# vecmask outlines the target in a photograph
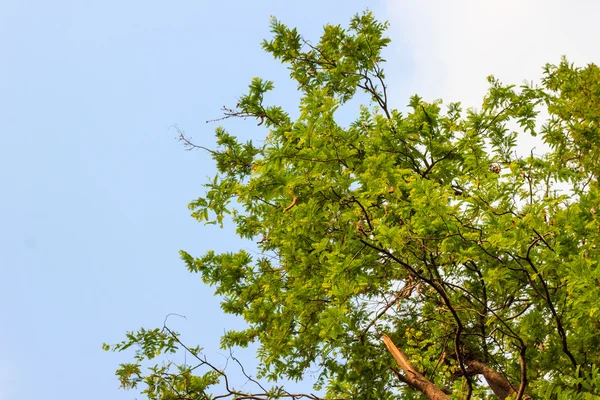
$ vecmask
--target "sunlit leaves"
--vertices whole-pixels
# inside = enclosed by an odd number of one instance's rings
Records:
[[[600,72],[594,64],[581,69],[565,62],[546,68],[542,87],[507,85],[490,76],[490,88],[480,109],[462,110],[458,102],[449,105],[412,96],[405,114],[391,108],[382,67],[386,25],[365,13],[353,18],[348,28],[327,24],[319,41],[311,42],[276,19],[272,19],[272,40],[263,42],[263,48],[287,65],[302,94],[298,118],[292,121],[282,107],[265,105],[265,95],[274,89],[272,82],[255,77],[234,110],[225,109],[225,117],[253,117],[266,129],[265,137],[244,143],[221,127],[216,129],[217,149],[210,151],[219,172],[205,186],[206,191],[189,205],[193,217],[204,223],[232,224],[241,238],[251,240],[257,254],[242,250],[194,257],[182,251],[181,257],[190,272],[196,273],[222,297],[222,311],[243,317],[248,328],[225,333],[220,344],[225,348],[258,343],[259,374],[266,379],[303,379],[313,370],[316,386],[333,398],[381,399],[422,398],[419,392],[398,380],[396,366],[381,341],[380,333],[385,331],[429,381],[460,399],[472,385],[472,398],[491,398],[491,388],[481,379],[471,378],[464,364],[474,360],[501,372],[514,394],[522,381],[528,395],[551,399],[584,399],[600,391],[597,367],[599,363],[600,270],[597,261],[600,254],[600,193],[598,181],[600,150]],[[219,375],[197,375],[183,369],[176,378],[160,365],[147,374],[140,368],[141,361],[175,351],[179,342],[162,330],[140,331],[113,348],[121,351],[136,344],[136,364],[124,364],[118,373],[124,388],[147,382],[149,398],[190,390],[202,397]],[[346,127],[338,122],[335,112],[359,91],[371,101],[361,107],[354,121]],[[552,147],[548,154],[525,153],[518,146],[520,136],[539,137]],[[261,399],[286,395],[277,385]],[[540,115],[548,113],[548,121],[539,129]]]

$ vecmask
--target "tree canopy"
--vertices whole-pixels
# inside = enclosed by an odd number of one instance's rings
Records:
[[[405,113],[391,107],[381,53],[390,40],[385,36],[386,26],[367,12],[355,16],[347,28],[328,24],[315,44],[274,18],[272,22],[273,39],[264,41],[263,48],[287,66],[302,95],[296,120],[281,107],[270,103],[267,93],[275,89],[272,82],[255,77],[235,108],[225,110],[225,117],[254,117],[265,130],[265,137],[244,143],[221,127],[216,129],[217,148],[209,151],[219,171],[202,196],[188,204],[194,218],[203,223],[233,224],[239,237],[257,242],[258,257],[243,250],[218,254],[212,250],[199,257],[180,252],[186,267],[216,289],[224,312],[244,317],[247,329],[225,333],[221,342],[224,349],[258,343],[259,379],[254,390],[236,389],[225,374],[167,327],[130,332],[122,343],[104,347],[119,351],[137,347],[133,362],[121,365],[117,373],[124,388],[140,387],[149,399],[298,399],[302,398],[353,399],[596,399],[600,394],[600,270],[598,266],[600,235],[600,187],[598,182],[600,147],[600,71],[594,63],[578,68],[563,59],[558,65],[545,65],[541,85],[509,86],[489,76],[489,88],[480,108],[463,110],[459,103],[428,102],[414,95]],[[277,380],[304,380],[307,370],[318,370],[315,387],[322,395],[289,393]],[[360,94],[368,96],[353,122],[346,127],[336,121],[336,110]],[[519,152],[520,137],[535,137],[550,149],[542,154]],[[174,352],[189,352],[197,363],[180,365],[167,361]],[[153,357],[166,356],[153,366]]]

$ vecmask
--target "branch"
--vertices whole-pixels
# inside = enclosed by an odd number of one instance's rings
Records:
[[[210,398],[215,399],[227,399],[229,398],[237,400],[247,399],[248,400],[269,400],[274,396],[270,393],[256,380],[252,378],[247,374],[242,365],[232,354],[231,357],[240,367],[244,376],[250,381],[258,386],[263,391],[258,393],[242,392],[234,389],[230,384],[227,374],[222,370],[212,364],[205,358],[200,357],[197,352],[190,348],[181,341],[175,332],[166,326],[166,321],[168,316],[177,314],[169,314],[165,319],[163,329],[180,345],[195,358],[200,362],[195,368],[202,366],[206,366],[223,378],[225,392]],[[312,393],[290,393],[284,390],[278,394],[278,398],[283,398],[295,400],[301,399],[318,400],[326,400]],[[348,399],[340,398],[335,400],[350,400]]]
[[[521,399],[526,400],[531,398],[528,396],[523,394],[526,384],[526,380],[522,379],[518,392],[514,385],[510,383],[508,379],[484,363],[476,360],[469,360],[467,363],[470,374],[479,374],[483,375],[490,388],[499,399],[503,400],[510,396],[517,395],[516,399]]]
[[[402,266],[418,278],[425,282],[438,293],[446,307],[447,307],[456,323],[456,327],[454,340],[455,348],[455,354],[457,358],[461,372],[465,377],[467,384],[467,389],[466,400],[470,400],[472,393],[472,383],[469,374],[467,373],[463,355],[461,351],[461,334],[464,328],[463,323],[459,317],[457,312],[451,302],[443,286],[444,283],[437,284],[434,279],[428,278],[414,269],[411,265],[403,261],[387,250],[378,246],[372,244],[360,238],[361,242],[371,248],[379,252],[384,254]]]
[[[176,130],[178,134],[177,139],[184,144],[185,149],[188,151],[195,149],[200,149],[208,152],[212,154],[216,154],[218,153],[213,150],[209,149],[203,146],[197,145],[196,144],[192,142],[192,138],[185,135],[185,132],[176,125],[171,126]]]
[[[415,368],[410,362],[405,354],[399,349],[395,345],[391,339],[384,332],[382,336],[384,343],[394,358],[405,374],[404,376],[398,373],[396,376],[409,385],[425,394],[429,400],[450,400],[450,397],[447,395],[433,383],[427,379],[419,372]]]

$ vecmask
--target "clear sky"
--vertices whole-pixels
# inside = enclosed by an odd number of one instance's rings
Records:
[[[394,104],[402,109],[412,93],[420,93],[428,100],[443,98],[476,107],[485,92],[485,76],[492,74],[512,83],[538,79],[544,62],[557,62],[563,53],[576,63],[600,62],[600,28],[595,19],[600,13],[600,3],[592,0],[478,1],[240,1],[46,1],[0,1],[0,182],[3,195],[0,199],[0,400],[66,399],[135,399],[138,393],[120,391],[113,370],[129,357],[102,352],[100,343],[120,341],[127,330],[160,326],[167,313],[182,313],[187,319],[172,322],[188,342],[203,346],[210,357],[218,357],[218,340],[224,329],[241,325],[239,321],[222,315],[210,288],[186,271],[177,253],[180,248],[198,256],[208,249],[229,250],[251,246],[235,239],[233,230],[202,226],[191,219],[185,205],[203,192],[202,184],[214,171],[210,158],[199,152],[186,152],[176,140],[175,123],[201,144],[211,146],[214,126],[204,121],[220,117],[220,106],[234,104],[254,75],[274,80],[277,88],[270,100],[294,112],[297,99],[284,67],[260,49],[260,40],[269,37],[269,15],[273,15],[315,41],[324,23],[346,24],[352,15],[369,7],[380,20],[390,20],[392,43],[387,53],[390,90]],[[234,134],[259,139],[266,133],[249,121],[227,121],[222,124]]]

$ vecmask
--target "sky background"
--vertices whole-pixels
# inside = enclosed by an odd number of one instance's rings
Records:
[[[209,249],[224,251],[253,247],[236,239],[233,230],[200,225],[190,217],[186,204],[203,193],[202,183],[215,172],[210,157],[200,152],[187,152],[175,139],[174,123],[201,145],[212,146],[215,125],[204,121],[220,117],[220,106],[233,106],[254,75],[275,81],[276,89],[268,99],[296,114],[297,94],[285,68],[260,49],[261,39],[269,37],[269,15],[297,28],[307,38],[316,41],[324,23],[347,25],[352,15],[369,7],[379,20],[389,20],[392,42],[386,52],[389,91],[393,105],[403,110],[411,94],[418,93],[428,101],[439,98],[478,107],[487,87],[486,76],[492,73],[508,84],[539,79],[545,62],[559,62],[562,54],[578,65],[600,61],[600,2],[592,0],[416,1],[171,1],[0,1],[0,183],[0,349],[0,400],[65,399],[135,399],[139,394],[120,390],[113,370],[131,356],[103,352],[100,344],[120,341],[127,330],[158,327],[169,312],[187,316],[171,322],[189,344],[200,344],[217,364],[225,362],[217,345],[224,330],[242,326],[239,320],[221,315],[218,301],[196,275],[189,274],[177,255],[180,248],[198,256]],[[260,140],[266,133],[250,121],[226,121],[222,123],[233,135]]]

